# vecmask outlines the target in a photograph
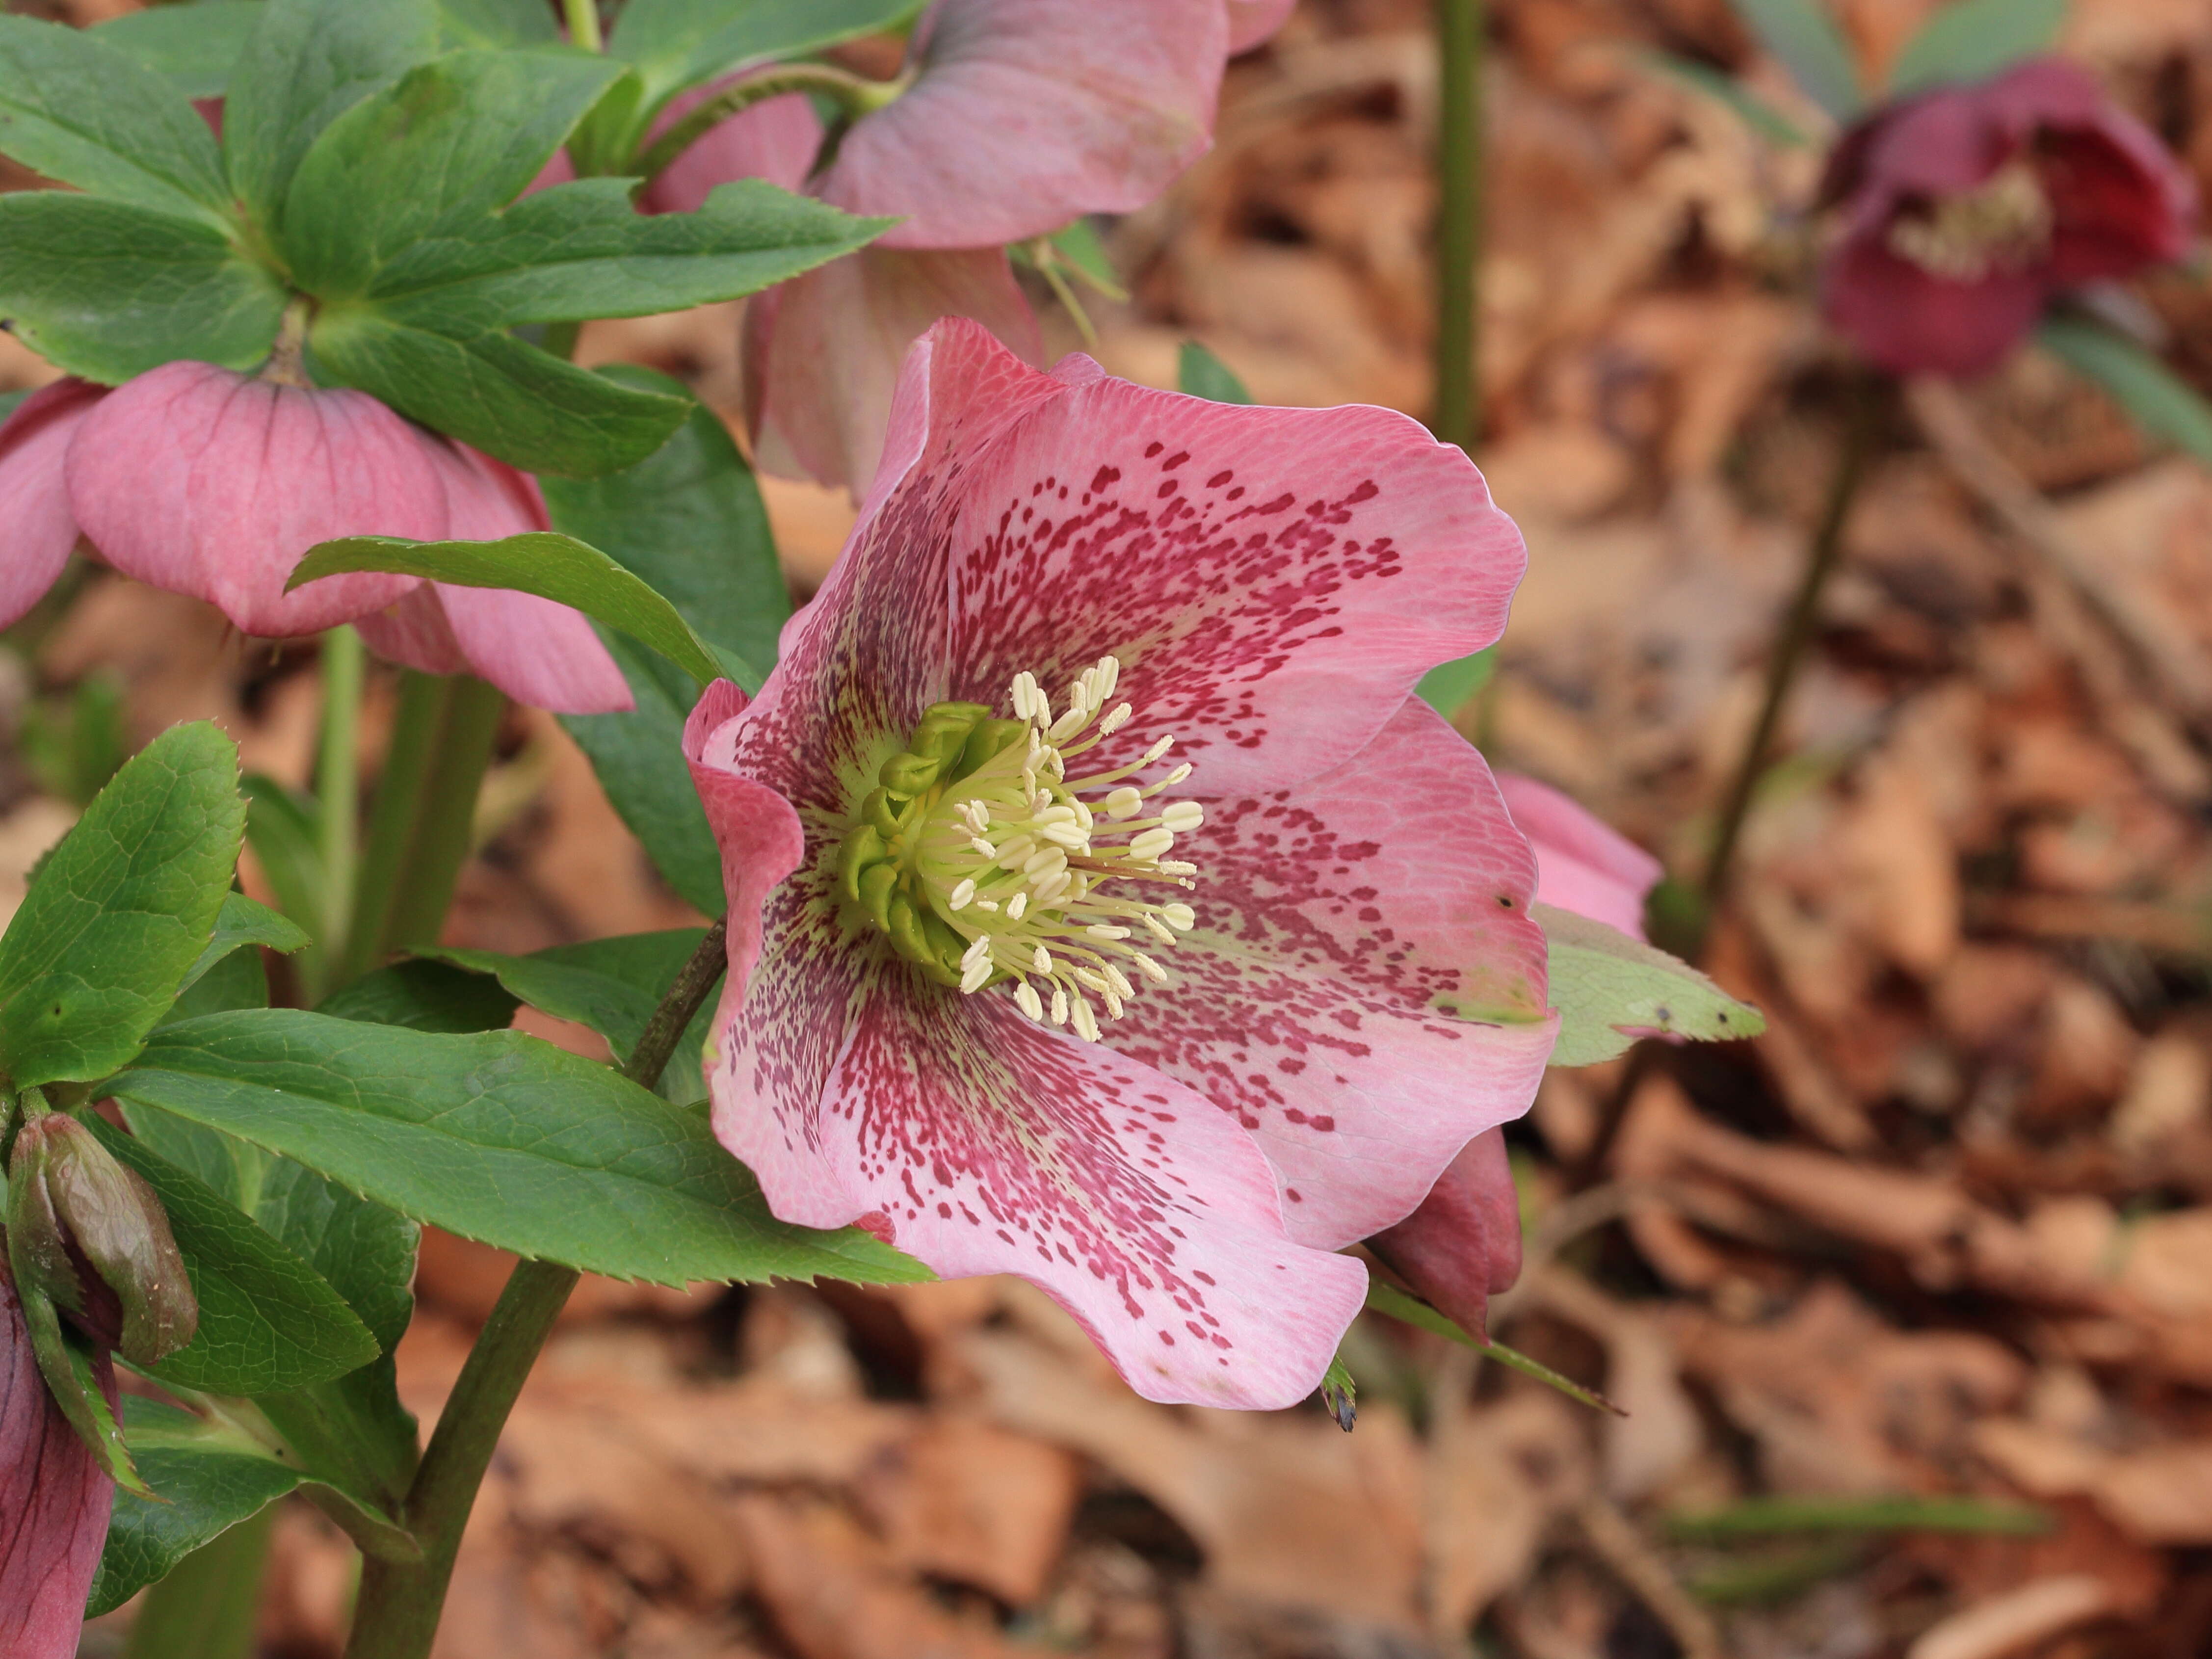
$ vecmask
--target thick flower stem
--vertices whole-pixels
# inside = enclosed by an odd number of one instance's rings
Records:
[[[351,924],[334,963],[331,988],[343,987],[405,945],[434,942],[469,848],[477,793],[506,700],[499,690],[469,676],[438,677],[409,671],[403,678],[399,709],[378,789],[355,890]]]
[[[1854,497],[1864,477],[1881,411],[1875,386],[1863,376],[1854,382],[1843,445],[1811,539],[1800,584],[1771,654],[1759,714],[1741,754],[1722,806],[1702,881],[1703,908],[1698,927],[1698,943],[1729,887],[1742,828],[1770,753],[1795,678],[1816,631],[1821,599],[1839,560],[1844,532]]]
[[[359,857],[359,806],[358,757],[360,713],[365,676],[365,647],[356,629],[343,624],[323,635],[321,654],[323,703],[316,781],[319,840],[324,875],[323,957],[348,933]]]
[[[366,1558],[346,1659],[427,1659],[437,1629],[462,1534],[504,1424],[580,1273],[571,1268],[527,1259],[518,1264],[467,1359],[436,1425],[407,1498],[404,1519],[422,1546],[423,1559],[411,1565]],[[665,994],[623,1071],[630,1079],[649,1088],[657,1083],[681,1036],[720,981],[726,964],[726,927],[717,921]]]
[[[604,40],[598,11],[598,0],[562,0],[562,9],[572,44],[595,53],[604,52]]]
[[[1431,428],[1438,440],[1470,449],[1480,436],[1480,418],[1477,350],[1477,270],[1480,230],[1482,156],[1480,86],[1483,52],[1482,0],[1436,0],[1439,75],[1437,178],[1439,194],[1436,229],[1437,294],[1434,392]]]

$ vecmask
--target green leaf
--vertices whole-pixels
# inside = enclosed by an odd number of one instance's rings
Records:
[[[285,955],[303,948],[310,942],[308,935],[289,918],[237,892],[225,893],[209,944],[187,974],[181,988],[189,988],[225,957],[248,945],[264,946]]]
[[[385,315],[450,335],[516,324],[664,313],[752,294],[862,246],[894,221],[854,217],[757,179],[720,185],[697,212],[641,215],[632,204],[633,179],[585,179],[533,193],[502,212],[421,242],[388,260],[368,290]]]
[[[2020,61],[2050,50],[2055,43],[2068,12],[2069,0],[1954,0],[1938,9],[1905,46],[1892,69],[1887,95],[1899,98],[1942,85],[1979,81],[1993,76]]]
[[[723,673],[714,650],[697,636],[674,608],[645,582],[604,553],[559,532],[529,532],[492,542],[416,542],[397,538],[355,537],[319,544],[305,555],[287,583],[287,590],[326,575],[360,571],[390,571],[418,575],[451,585],[520,590],[574,607],[647,645],[686,670],[703,687]]]
[[[264,0],[197,0],[197,3],[159,5],[109,19],[90,31],[94,39],[119,50],[146,69],[160,76],[189,100],[222,98],[261,18]]]
[[[1737,14],[1771,55],[1780,61],[1809,96],[1840,124],[1850,121],[1863,110],[1865,100],[1856,64],[1841,29],[1821,0],[1732,0]]]
[[[40,191],[0,195],[0,319],[27,344],[58,367],[104,384],[118,384],[167,362],[187,357],[237,369],[251,369],[266,358],[281,320],[287,293],[270,271],[240,257],[223,234],[204,222],[105,198]]]
[[[300,1486],[301,1475],[233,1430],[218,1428],[185,1411],[132,1395],[124,1401],[125,1431],[140,1472],[153,1497],[118,1491],[86,1612],[88,1619],[112,1611],[142,1589],[163,1578],[183,1558]]]
[[[763,671],[772,665],[790,601],[754,476],[718,417],[696,406],[682,428],[656,453],[632,467],[592,482],[542,481],[554,526],[609,553],[667,599],[702,639]],[[622,639],[609,637],[609,648],[629,684],[636,706],[631,713],[562,717],[562,723],[587,754],[610,799],[673,888],[704,915],[720,915],[725,907],[720,855],[680,750],[682,727],[696,698],[696,687],[672,665]],[[619,366],[602,372],[641,389],[675,388],[676,383],[645,369]],[[757,677],[739,675],[749,691],[759,689]]]
[[[1692,966],[1602,923],[1552,905],[1533,905],[1531,913],[1545,931],[1548,945],[1550,1000],[1561,1015],[1560,1032],[1550,1064],[1565,1066],[1589,1065],[1616,1056],[1641,1035],[1658,1032],[1703,1041],[1752,1038],[1765,1029],[1757,1009],[1734,999]]]
[[[1785,149],[1807,146],[1811,141],[1796,124],[1756,95],[1732,76],[1701,62],[1653,49],[1632,52],[1630,60],[1723,104],[1753,131],[1771,143]]]
[[[423,239],[465,235],[518,197],[621,69],[601,58],[562,47],[514,51],[464,50],[427,62],[362,100],[331,123],[301,161],[286,194],[278,240],[299,285],[327,300],[367,294],[386,264]]]
[[[544,1012],[586,1026],[606,1038],[617,1063],[626,1063],[665,992],[700,945],[704,929],[689,928],[607,938],[515,957],[477,950],[441,949],[422,953],[459,968],[492,975],[512,994]],[[684,1104],[706,1097],[699,1057],[714,1013],[711,999],[683,1035],[656,1090],[665,1099]]]
[[[322,1002],[315,1012],[332,1018],[441,1034],[459,1034],[507,1029],[520,1001],[490,978],[434,961],[412,960],[368,973]]]
[[[325,307],[310,331],[316,366],[329,377],[369,392],[402,413],[527,471],[589,478],[631,465],[653,453],[682,422],[692,405],[689,400],[631,390],[496,331],[459,339],[397,322],[362,305]]]
[[[542,0],[441,0],[441,38],[447,46],[507,47],[547,46],[558,43],[562,37],[553,9]]]
[[[770,526],[753,473],[717,415],[695,404],[682,427],[659,451],[633,466],[592,481],[544,480],[544,489],[553,526],[619,562],[673,605],[697,636],[763,672],[775,662],[780,630],[791,614],[788,590],[778,564]],[[599,372],[620,384],[637,390],[684,396],[682,384],[647,368],[616,364]]]
[[[380,87],[434,56],[439,49],[439,11],[433,0],[264,0],[259,27],[234,73],[234,88],[225,102],[223,145],[232,185],[257,220],[273,233],[280,228],[280,209],[301,159],[333,121]]]
[[[323,885],[322,857],[318,831],[309,809],[283,784],[264,774],[248,773],[240,781],[248,805],[245,836],[285,913],[299,922],[311,936],[320,933],[324,926],[321,896]]]
[[[98,35],[56,24],[0,15],[0,152],[52,179],[100,197],[218,226],[226,224],[230,196],[214,137],[185,96],[158,75]]]
[[[269,1006],[268,977],[258,951],[239,951],[225,955],[185,988],[161,1023],[196,1017],[204,1013]]]
[[[561,724],[584,750],[605,792],[627,827],[638,837],[656,867],[678,895],[705,915],[720,916],[726,908],[720,852],[683,755],[681,733],[698,696],[698,688],[681,669],[627,640],[602,629],[602,639],[631,688],[635,707],[630,713],[561,717]]]
[[[168,1006],[207,945],[228,889],[243,830],[244,805],[237,791],[236,750],[212,723],[173,726],[127,763],[45,860],[0,943],[0,1067],[15,1087],[100,1078],[128,1060]]]
[[[629,0],[608,46],[610,54],[638,67],[647,91],[643,112],[649,115],[673,93],[749,64],[809,53],[859,36],[888,30],[920,9],[920,0]]]
[[[1416,693],[1449,720],[1489,683],[1494,671],[1498,649],[1495,644],[1471,655],[1434,667],[1425,674],[1416,686]]]
[[[137,1066],[112,1082],[112,1092],[242,1136],[414,1218],[530,1256],[622,1277],[664,1283],[824,1275],[878,1283],[925,1279],[928,1270],[855,1229],[824,1233],[775,1220],[750,1176],[714,1141],[704,1114],[668,1103],[606,1068],[514,1031],[442,1037],[291,1011],[212,1016],[159,1032]]]
[[[2202,464],[2212,467],[2212,404],[2152,353],[2126,336],[2085,319],[2054,317],[2045,320],[2035,335],[2037,343],[2102,387],[2144,433],[2184,451]]]
[[[1178,387],[1183,393],[1224,404],[1249,405],[1255,401],[1242,380],[1216,354],[1198,341],[1187,339],[1182,343],[1178,358]]]
[[[100,1119],[84,1120],[110,1152],[147,1181],[161,1200],[199,1303],[199,1326],[191,1344],[147,1370],[158,1382],[209,1393],[248,1396],[292,1390],[342,1376],[379,1358],[377,1340],[331,1285],[301,1257],[207,1184]],[[183,1031],[218,1021],[270,1018],[265,1013],[217,1014],[166,1030]]]
[[[2055,1529],[2055,1518],[2048,1510],[2028,1505],[1978,1498],[1908,1493],[1755,1496],[1704,1511],[1673,1511],[1663,1516],[1662,1528],[1670,1539],[1696,1542],[1726,1542],[1753,1536],[1838,1532],[1915,1532],[2026,1536],[2046,1534]]]

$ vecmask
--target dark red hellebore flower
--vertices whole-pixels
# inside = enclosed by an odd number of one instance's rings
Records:
[[[1991,368],[2035,325],[2053,294],[2179,258],[2190,243],[2197,204],[2193,182],[2153,132],[2111,102],[2086,72],[2066,61],[2039,58],[1979,83],[1944,87],[1881,108],[1847,131],[1830,155],[1819,201],[1838,213],[1840,234],[1825,258],[1820,286],[1825,314],[1877,365],[1893,372],[1972,375]]]

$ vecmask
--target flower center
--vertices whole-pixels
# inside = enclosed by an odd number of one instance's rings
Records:
[[[1194,886],[1195,866],[1170,858],[1177,836],[1201,825],[1200,803],[1176,799],[1153,811],[1152,799],[1191,775],[1187,763],[1148,784],[1133,781],[1164,756],[1174,738],[1164,736],[1128,765],[1070,777],[1070,763],[1131,720],[1129,703],[1109,707],[1121,665],[1109,655],[1077,678],[1058,716],[1033,674],[1018,674],[1011,688],[1012,720],[976,703],[940,702],[927,710],[902,751],[884,761],[841,846],[842,889],[905,958],[967,994],[1005,981],[1024,1014],[1097,1038],[1093,999],[1117,1018],[1140,979],[1164,984],[1168,974],[1146,951],[1174,943],[1195,919],[1178,894]]]
[[[1887,240],[1890,250],[1938,278],[1959,282],[1978,282],[1995,269],[2016,270],[2042,257],[2049,249],[2053,218],[2052,205],[2033,167],[2023,158],[2002,166],[1976,189],[1930,201],[1919,210],[1899,216],[1890,227]]]

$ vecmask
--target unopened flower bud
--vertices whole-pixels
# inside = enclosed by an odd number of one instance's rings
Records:
[[[1522,1266],[1522,1239],[1517,1200],[1501,1129],[1493,1128],[1473,1139],[1446,1169],[1430,1194],[1408,1218],[1367,1241],[1368,1248],[1419,1295],[1464,1329],[1484,1336],[1488,1298],[1511,1287]]]
[[[152,1364],[186,1345],[197,1330],[198,1304],[164,1211],[155,1192],[142,1178],[114,1160],[86,1126],[65,1114],[49,1112],[27,1121],[18,1133],[9,1166],[8,1251],[24,1296],[42,1295],[88,1334],[137,1365]]]

